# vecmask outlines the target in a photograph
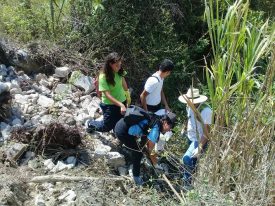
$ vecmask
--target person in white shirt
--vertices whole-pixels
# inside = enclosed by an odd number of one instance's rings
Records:
[[[166,111],[171,111],[167,103],[167,101],[165,95],[163,91],[163,84],[164,78],[168,77],[171,73],[174,67],[174,65],[172,61],[168,59],[164,59],[161,63],[158,71],[148,78],[145,84],[144,89],[140,96],[141,103],[143,108],[147,111],[155,112],[161,109],[161,102],[165,107]]]
[[[187,127],[187,139],[189,147],[183,156],[183,162],[184,166],[183,179],[185,186],[191,186],[192,176],[195,170],[197,161],[197,157],[199,153],[203,153],[207,146],[208,138],[207,139],[210,128],[211,123],[212,125],[212,110],[205,102],[207,99],[207,97],[199,94],[199,90],[195,88],[190,88],[186,94],[182,95],[178,98],[180,102],[187,104],[187,100],[188,101],[192,102],[194,106],[201,115],[201,120],[191,106],[187,105],[187,114],[188,118]]]

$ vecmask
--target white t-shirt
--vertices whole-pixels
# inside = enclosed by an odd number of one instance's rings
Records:
[[[187,107],[188,124],[187,125],[187,135],[190,141],[199,141],[203,134],[203,126],[195,117],[194,113],[190,107]],[[209,125],[212,124],[212,111],[209,107],[205,107],[201,112],[201,116],[204,123],[205,124]],[[197,130],[198,132],[198,133],[196,132]],[[199,111],[199,108],[198,109]]]
[[[144,87],[145,91],[146,91],[149,93],[146,98],[146,101],[147,105],[151,105],[153,106],[158,105],[161,101],[161,93],[163,85],[163,80],[160,76],[158,72],[157,72],[147,79],[147,80]],[[156,77],[151,77],[154,76]]]

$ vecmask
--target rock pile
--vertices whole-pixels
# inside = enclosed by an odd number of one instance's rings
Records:
[[[92,78],[81,74],[80,72],[76,71],[68,78],[71,71],[69,67],[60,67],[55,69],[55,74],[49,77],[41,73],[30,76],[26,75],[23,71],[17,72],[13,66],[7,67],[3,63],[0,67],[0,105],[2,106],[10,100],[10,111],[5,113],[9,113],[9,116],[5,115],[1,115],[2,119],[0,136],[2,141],[6,141],[10,139],[10,133],[14,128],[21,127],[36,127],[40,124],[48,124],[52,122],[59,122],[59,123],[71,126],[81,126],[85,120],[89,118],[94,118],[97,111],[99,111],[99,104],[100,100],[96,97],[89,96],[89,93],[95,89]],[[9,110],[7,107],[3,110]],[[5,112],[1,110],[1,114]]]
[[[21,71],[16,71],[14,67],[1,64],[0,69],[0,105],[6,109],[1,110],[2,118],[0,123],[1,129],[0,138],[0,142],[7,143],[10,139],[25,144],[29,144],[29,149],[36,153],[45,155],[47,157],[52,157],[55,163],[59,160],[65,160],[70,156],[64,153],[73,155],[77,153],[67,150],[76,148],[80,143],[85,133],[83,124],[87,119],[99,117],[100,113],[99,104],[100,100],[98,97],[90,95],[93,90],[95,90],[94,79],[81,73],[81,71],[73,71],[68,66],[61,67],[57,67],[53,75],[49,76],[42,73],[34,74],[30,76]],[[89,151],[91,158],[97,159],[100,158],[106,158],[109,165],[116,168],[125,164],[124,157],[120,153],[113,151],[111,147],[104,144],[101,140],[110,141],[114,137],[102,134],[100,139],[93,140],[95,151]],[[4,107],[4,105],[9,105],[9,107]]]

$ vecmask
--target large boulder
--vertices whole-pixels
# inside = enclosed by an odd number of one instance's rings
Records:
[[[86,76],[79,71],[74,71],[71,76],[69,80],[70,83],[77,87],[79,87],[85,90],[86,95],[94,90],[95,90],[95,84],[94,79],[88,76]]]

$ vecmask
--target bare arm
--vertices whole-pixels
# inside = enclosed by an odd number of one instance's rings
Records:
[[[145,90],[144,89],[140,96],[141,103],[144,110],[148,111],[146,99],[146,97],[150,94]]]
[[[151,154],[155,146],[155,145],[152,141],[148,140],[147,145],[149,156],[149,157],[151,160],[154,166],[155,165],[157,164],[157,154]]]
[[[167,103],[167,101],[165,95],[163,91],[163,88],[161,91],[161,100],[163,104],[164,105],[166,110],[171,111]]]

